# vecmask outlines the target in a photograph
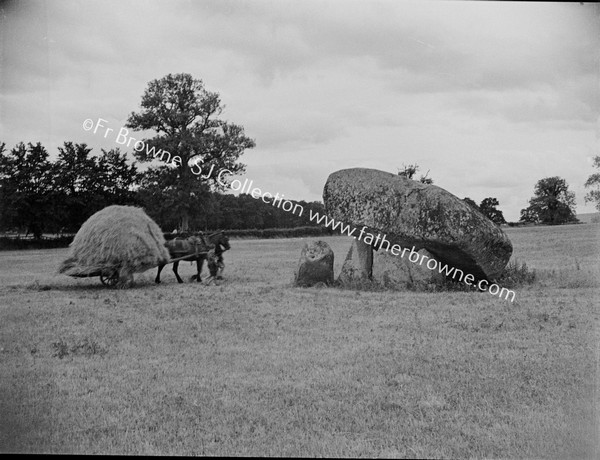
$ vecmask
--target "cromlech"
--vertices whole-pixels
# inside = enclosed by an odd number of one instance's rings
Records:
[[[342,270],[340,281],[348,280],[354,277],[369,278],[373,275],[373,250],[388,252],[395,245],[417,251],[439,264],[444,264],[467,275],[471,275],[476,280],[493,280],[499,276],[512,255],[512,244],[502,229],[477,210],[449,192],[437,186],[412,180],[399,175],[373,169],[356,168],[337,171],[329,176],[324,187],[323,196],[327,213],[331,218],[362,229],[363,233],[383,235],[376,243],[356,239],[346,259],[353,270]]]

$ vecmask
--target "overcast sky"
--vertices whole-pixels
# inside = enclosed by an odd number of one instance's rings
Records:
[[[322,200],[323,186],[329,174],[343,168],[368,167],[396,173],[405,164],[417,163],[437,184],[461,198],[467,196],[478,202],[488,196],[497,197],[507,220],[517,221],[539,178],[563,176],[576,194],[578,213],[595,211],[584,203],[584,182],[593,171],[592,160],[598,151],[600,16],[596,4],[554,3],[435,1],[242,1],[238,0],[160,1],[55,1],[0,2],[0,138],[10,149],[18,142],[42,142],[54,157],[64,141],[85,142],[97,152],[119,146],[111,139],[83,131],[83,120],[103,118],[118,131],[132,111],[137,111],[148,81],[173,73],[188,73],[204,82],[208,90],[219,92],[226,109],[222,118],[241,125],[258,146],[242,155],[247,177],[263,190],[293,199]]]

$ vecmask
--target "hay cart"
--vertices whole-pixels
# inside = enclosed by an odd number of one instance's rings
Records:
[[[81,268],[75,273],[69,273],[68,275],[76,278],[93,277],[99,276],[101,283],[106,286],[114,286],[118,284],[120,267],[118,266],[108,266],[100,268],[95,267],[90,269]],[[206,251],[202,252],[193,252],[177,258],[170,259],[164,265],[180,261],[193,256],[205,255],[209,252]]]
[[[84,270],[81,270],[77,273],[71,273],[68,275],[76,278],[93,277],[99,276],[102,284],[108,286],[113,286],[117,284],[119,280],[119,269],[114,267],[109,267],[101,269],[93,269],[88,271]]]

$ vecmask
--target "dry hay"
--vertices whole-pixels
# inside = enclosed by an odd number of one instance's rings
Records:
[[[140,208],[129,206],[121,206],[114,205],[105,208],[91,216],[81,227],[70,246],[70,256],[59,266],[59,273],[71,276],[94,276],[118,271],[121,282],[132,281],[132,273],[141,272],[169,261],[170,257],[165,245],[165,241],[161,228]]]

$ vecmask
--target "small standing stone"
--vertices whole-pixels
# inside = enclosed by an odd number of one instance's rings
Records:
[[[373,265],[373,251],[371,246],[366,244],[359,240],[354,239],[342,267],[341,272],[338,278],[339,282],[344,285],[359,281],[367,281],[372,279]]]
[[[315,242],[306,243],[301,253],[298,269],[295,278],[295,285],[305,287],[312,286],[321,283],[332,285],[334,276],[333,272],[334,258],[334,254],[329,245],[325,242],[320,240]]]

